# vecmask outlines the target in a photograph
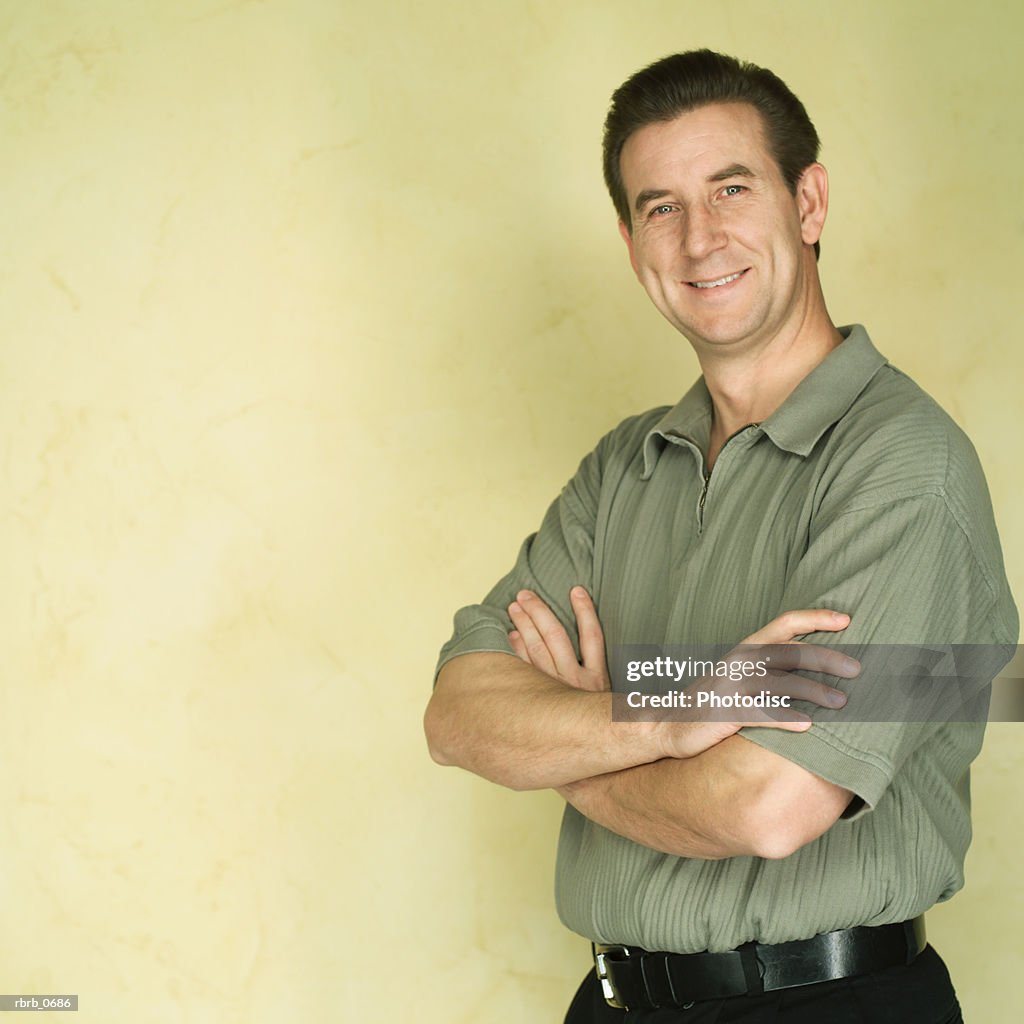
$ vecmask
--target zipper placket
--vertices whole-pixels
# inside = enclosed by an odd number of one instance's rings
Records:
[[[705,506],[711,479],[714,469],[704,475],[702,466],[702,489],[699,497],[697,514],[698,522],[698,535],[702,535],[703,531]],[[731,435],[724,443],[715,462],[715,468],[719,467],[730,443],[742,434],[751,429],[759,427],[759,423],[753,423],[745,426]]]

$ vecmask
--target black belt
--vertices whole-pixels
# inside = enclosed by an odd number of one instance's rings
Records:
[[[634,946],[593,944],[595,965],[606,1001],[613,1007],[629,1009],[650,1008],[682,1008],[700,1000],[749,995],[829,981],[911,963],[926,945],[923,915],[912,920],[879,927],[861,926],[818,935],[810,939],[771,944],[750,942],[728,952],[683,954],[652,952]]]

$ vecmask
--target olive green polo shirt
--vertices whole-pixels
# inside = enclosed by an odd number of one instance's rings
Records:
[[[575,637],[568,590],[582,583],[593,595],[609,649],[622,644],[733,644],[788,609],[823,607],[850,613],[853,621],[842,634],[812,636],[814,642],[853,644],[1014,644],[1018,629],[984,477],[970,441],[932,399],[876,351],[862,327],[854,326],[769,419],[739,431],[723,446],[710,476],[705,470],[712,404],[702,379],[675,405],[628,419],[602,439],[548,511],[538,532],[526,540],[513,569],[481,603],[460,610],[439,664],[473,650],[509,652],[507,606],[523,587],[537,591]],[[613,834],[567,806],[560,839],[556,883],[558,909],[566,926],[593,940],[683,952],[730,949],[748,940],[775,943],[853,925],[880,925],[912,917],[960,889],[970,832],[968,766],[980,748],[983,726],[957,723],[875,723],[838,720],[838,713],[819,709],[807,734],[748,729],[741,735],[856,793],[864,807],[788,858],[770,861],[745,856],[710,862],[662,854]]]

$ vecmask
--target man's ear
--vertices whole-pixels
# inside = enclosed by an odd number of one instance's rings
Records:
[[[625,242],[628,250],[630,263],[635,273],[639,279],[639,272],[635,256],[634,245],[630,229],[625,222],[620,219],[618,225],[620,234]]]
[[[800,218],[802,239],[805,244],[812,245],[819,240],[824,226],[828,207],[828,177],[826,169],[819,163],[813,163],[803,171],[796,188],[796,198]]]

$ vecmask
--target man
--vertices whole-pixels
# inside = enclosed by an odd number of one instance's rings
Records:
[[[814,724],[764,722],[737,735],[737,723],[612,722],[604,645],[785,642],[803,635],[853,644],[1013,644],[1018,628],[982,472],[968,440],[933,402],[875,351],[863,327],[836,329],[827,312],[817,272],[818,244],[827,213],[828,185],[815,131],[800,101],[771,72],[706,50],[667,57],[632,77],[615,93],[605,128],[605,174],[634,271],[656,308],[692,343],[704,374],[676,406],[630,418],[601,440],[525,544],[514,567],[483,602],[458,612],[425,720],[432,756],[516,789],[556,787],[566,799],[555,890],[561,920],[596,943],[596,967],[578,991],[566,1021],[957,1021],[961,1017],[945,966],[923,939],[922,912],[960,889],[970,830],[966,769],[981,745],[981,724],[838,721],[828,688],[801,690]],[[851,675],[835,657],[815,664],[834,676]]]

